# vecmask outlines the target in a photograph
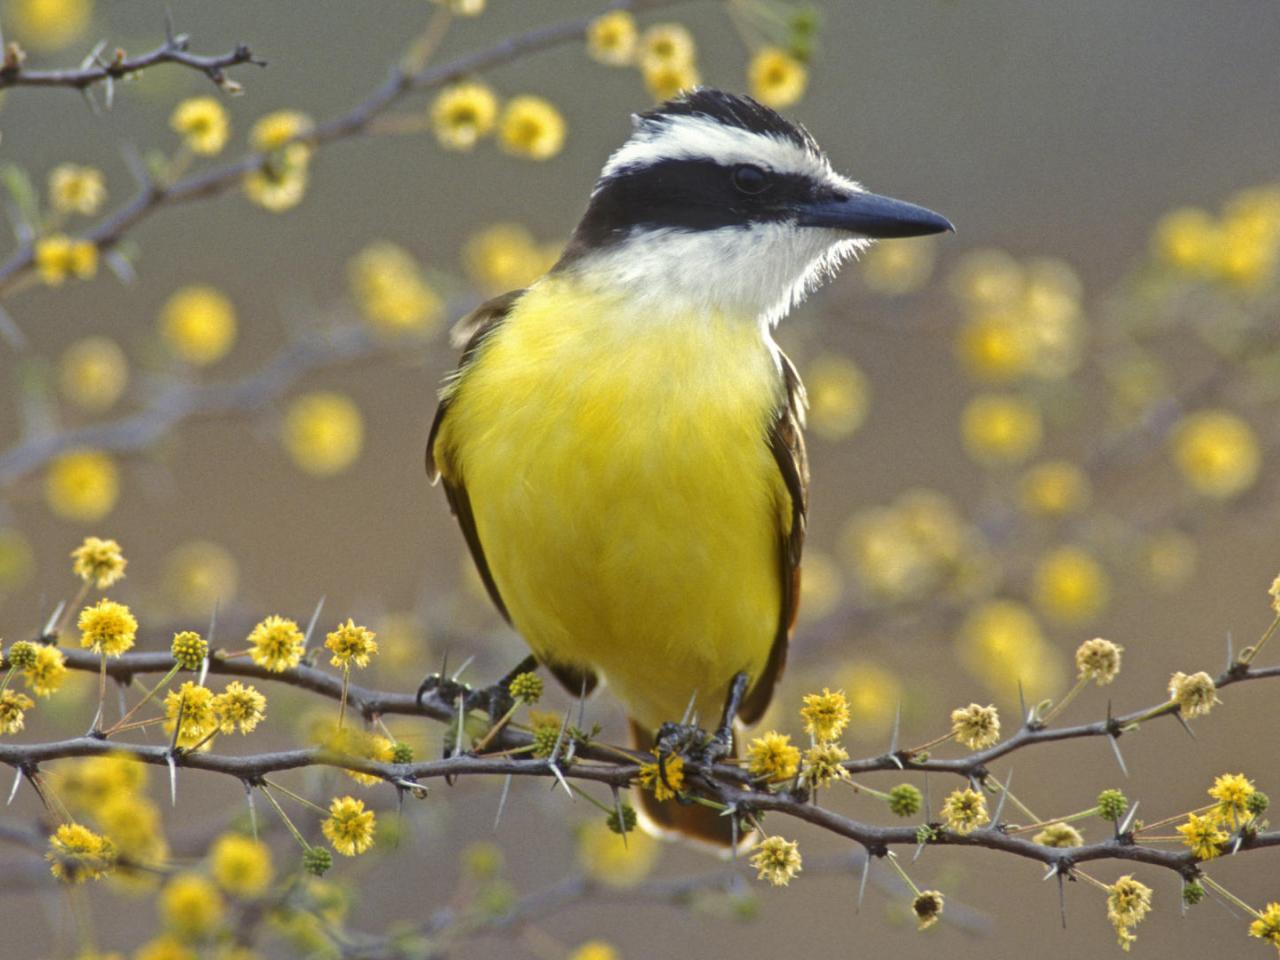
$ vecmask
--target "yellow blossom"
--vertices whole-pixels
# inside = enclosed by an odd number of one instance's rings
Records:
[[[263,843],[240,834],[228,833],[218,838],[211,847],[209,857],[212,875],[221,888],[234,896],[251,898],[261,895],[269,886],[273,877],[272,855],[269,847]]]
[[[161,334],[172,353],[182,360],[197,366],[207,366],[223,358],[234,345],[237,332],[237,322],[234,307],[222,293],[210,286],[197,285],[181,288],[169,298],[161,309],[159,324]]]
[[[1269,589],[1268,593],[1271,598],[1271,605],[1273,610],[1280,616],[1280,576],[1277,576]]]
[[[298,665],[304,652],[305,637],[294,620],[273,615],[267,617],[254,627],[248,638],[251,657],[255,663],[273,672],[280,672]]]
[[[266,699],[254,686],[243,684],[238,681],[231,681],[222,692],[214,696],[211,706],[218,719],[219,728],[222,733],[231,733],[238,727],[240,734],[251,733],[265,717]]]
[[[937,246],[933,241],[925,238],[917,238],[907,242],[875,244],[863,253],[859,265],[859,274],[868,288],[877,293],[886,296],[900,296],[919,290],[929,280],[934,268]]]
[[[1249,936],[1263,940],[1280,949],[1280,903],[1270,902],[1257,916],[1249,926]]]
[[[243,185],[246,197],[254,204],[272,213],[284,212],[298,205],[304,198],[309,180],[309,162],[312,149],[304,143],[294,142],[282,147],[265,160],[262,166],[247,173]]]
[[[1212,817],[1189,814],[1187,822],[1176,827],[1177,832],[1183,835],[1183,842],[1192,852],[1198,860],[1208,860],[1219,856],[1229,839],[1229,835],[1219,827],[1218,821]]]
[[[1014,382],[1029,371],[1032,359],[1032,345],[1026,325],[1018,314],[1005,310],[989,310],[975,314],[964,322],[957,331],[956,352],[961,365],[970,376],[984,383],[999,384]]]
[[[118,657],[134,646],[138,623],[127,606],[104,598],[95,605],[84,608],[78,619],[78,627],[81,632],[81,646],[112,657]]]
[[[1016,692],[1020,682],[1032,696],[1050,692],[1061,677],[1060,664],[1039,623],[1029,609],[1015,601],[999,599],[983,602],[972,609],[962,622],[959,639],[960,658],[971,674],[999,693]]]
[[[746,752],[749,772],[753,777],[768,781],[781,781],[790,779],[795,776],[799,767],[800,755],[799,749],[790,743],[790,736],[770,730],[761,737],[752,740]]]
[[[1198,493],[1216,499],[1231,499],[1251,488],[1259,475],[1261,457],[1255,433],[1247,423],[1232,413],[1220,410],[1207,410],[1187,416],[1177,426],[1172,436],[1172,455],[1186,482]]]
[[[35,265],[42,281],[49,286],[60,286],[67,278],[90,279],[96,274],[98,262],[98,247],[90,241],[74,239],[63,234],[52,234],[36,241],[34,255]]]
[[[51,864],[51,872],[55,878],[70,883],[80,883],[88,879],[97,880],[109,873],[115,865],[116,851],[110,840],[97,834],[80,824],[72,822],[61,825],[49,839],[49,849],[44,856]]]
[[[640,65],[647,70],[651,67],[690,67],[696,58],[696,44],[691,34],[683,25],[673,22],[657,24],[646,30],[640,39]]]
[[[777,109],[789,107],[799,101],[804,94],[808,80],[808,72],[805,65],[785,51],[776,47],[767,47],[755,53],[748,66],[748,83],[752,96],[762,104]]]
[[[0,733],[9,734],[19,732],[24,728],[25,718],[25,711],[34,706],[34,701],[29,697],[12,689],[0,690]]]
[[[45,482],[45,499],[52,512],[65,519],[87,522],[99,520],[113,510],[119,495],[119,476],[116,466],[109,456],[97,450],[80,449],[61,454],[50,464]]]
[[[1214,681],[1206,672],[1201,671],[1191,675],[1175,672],[1169,681],[1169,692],[1171,699],[1177,703],[1184,717],[1189,719],[1208,714],[1214,705],[1220,702],[1216,695],[1216,687]]]
[[[163,833],[161,818],[158,808],[145,797],[130,791],[118,790],[93,807],[92,812],[105,833],[123,856],[134,863],[163,863],[167,857],[168,849]]]
[[[576,854],[578,863],[585,874],[595,881],[614,888],[625,888],[635,886],[651,873],[661,852],[661,842],[642,831],[633,829],[624,836],[613,831],[602,818],[594,818],[581,826],[578,832]]]
[[[177,105],[170,118],[170,127],[183,137],[186,147],[196,154],[210,156],[219,153],[227,143],[230,127],[227,112],[221,102],[209,95],[186,99]]]
[[[1223,822],[1240,823],[1246,821],[1252,817],[1248,807],[1249,799],[1257,793],[1254,784],[1242,774],[1223,774],[1216,778],[1213,785],[1207,792],[1217,803],[1213,813]]]
[[[967,404],[962,414],[962,436],[966,450],[975,461],[987,466],[1002,466],[1020,463],[1035,453],[1041,442],[1043,428],[1039,411],[1029,400],[1013,395],[986,394],[976,397]]]
[[[371,657],[377,654],[378,646],[373,632],[362,626],[358,626],[349,618],[347,622],[328,634],[325,643],[326,648],[332,651],[331,666],[348,668],[353,662],[359,668],[367,667]]]
[[[620,955],[612,945],[602,940],[592,940],[583,943],[570,953],[567,960],[621,960]]]
[[[587,29],[587,51],[592,58],[603,64],[611,66],[624,66],[633,62],[636,54],[638,34],[634,17],[626,10],[615,10],[593,19]]]
[[[222,726],[214,707],[215,696],[208,688],[186,680],[177,690],[170,690],[166,695],[163,703],[166,717],[164,728],[167,734],[172,734],[181,715],[181,730],[177,739],[177,746],[186,749],[193,749],[199,745],[206,748],[211,745],[213,735]]]
[[[128,361],[124,352],[113,340],[98,336],[90,336],[77,341],[65,350],[59,361],[59,387],[64,397],[83,410],[96,413],[109,409],[122,395],[128,383],[129,375]]]
[[[59,50],[81,39],[91,26],[94,0],[11,0],[5,6],[6,28],[19,38],[23,45],[39,52]]]
[[[976,703],[972,703],[966,707],[956,709],[951,712],[952,735],[957,741],[973,750],[979,750],[998,742],[1000,735],[1000,723],[997,710],[992,704],[984,707]]]
[[[1067,625],[1076,625],[1093,619],[1107,606],[1110,593],[1109,577],[1105,570],[1089,552],[1076,546],[1064,546],[1049,552],[1036,565],[1033,576],[1033,593],[1037,606],[1052,620]]]
[[[166,926],[180,938],[188,940],[202,939],[212,934],[223,921],[225,913],[225,903],[221,894],[211,881],[199,874],[187,872],[177,874],[168,881],[160,897],[159,909]]]
[[[850,773],[842,764],[850,758],[848,752],[838,744],[831,742],[814,744],[804,752],[801,776],[814,789],[828,786],[835,780],[849,781],[851,777]]]
[[[770,836],[761,842],[750,859],[750,863],[758,872],[757,878],[766,880],[774,886],[785,886],[802,870],[802,859],[796,842],[787,840],[779,836]]]
[[[176,548],[165,560],[165,587],[167,593],[180,612],[189,615],[206,614],[215,604],[225,606],[235,597],[239,576],[235,559],[223,546],[205,541],[191,541]]]
[[[844,439],[853,434],[865,421],[870,406],[870,387],[867,378],[851,360],[834,354],[817,357],[809,366],[805,378],[809,403],[808,420],[814,431],[826,439],[835,440]]]
[[[101,171],[92,167],[69,164],[61,164],[51,171],[48,184],[49,202],[55,212],[64,214],[75,213],[91,216],[97,213],[106,197],[106,190]]]
[[[944,801],[941,809],[941,813],[947,828],[958,834],[967,834],[989,822],[990,817],[987,811],[985,796],[969,787],[951,792]]]
[[[540,248],[528,230],[518,223],[498,223],[472,234],[464,245],[462,253],[463,264],[470,278],[487,293],[497,294],[527,286],[548,270],[558,255]]]
[[[1120,946],[1127,952],[1135,938],[1129,928],[1142,921],[1150,910],[1152,893],[1150,888],[1128,875],[1123,875],[1113,884],[1108,887],[1107,910],[1108,918],[1116,930]]]
[[[1156,226],[1153,239],[1153,247],[1157,256],[1176,269],[1193,275],[1204,276],[1212,273],[1218,261],[1221,238],[1219,226],[1207,212],[1193,208],[1182,208],[1165,215]]]
[[[702,81],[696,65],[692,63],[672,63],[646,62],[643,67],[643,77],[647,88],[655,100],[662,101],[670,100],[685,92],[697,87]]]
[[[297,139],[309,135],[315,125],[306,114],[291,110],[281,110],[263,116],[257,120],[251,129],[249,139],[253,149],[264,152],[268,152],[278,150]]]
[[[65,655],[55,646],[41,644],[37,646],[34,662],[23,670],[24,682],[32,692],[41,697],[49,697],[59,689],[67,674],[65,663]]]
[[[653,791],[655,799],[660,802],[671,799],[684,789],[684,759],[678,755],[661,756],[655,749],[654,754],[659,758],[657,763],[641,764],[638,776],[641,786]]]
[[[134,955],[134,960],[199,960],[195,951],[171,935],[162,935],[151,939],[142,945]]]
[[[340,393],[319,391],[300,396],[291,403],[286,413],[283,428],[283,444],[295,464],[305,472],[318,476],[327,476],[339,473],[351,466],[359,456],[363,445],[364,425],[360,410],[350,398]]]
[[[566,126],[561,114],[548,100],[532,95],[521,95],[511,99],[503,111],[499,130],[501,145],[506,152],[536,160],[546,160],[559,153],[565,140]]]
[[[1088,507],[1091,497],[1091,486],[1087,476],[1076,464],[1063,460],[1043,462],[1031,468],[1023,475],[1020,486],[1020,502],[1024,510],[1033,515],[1049,517],[1059,517],[1080,512]]]
[[[434,132],[441,145],[448,149],[464,151],[472,148],[482,138],[494,129],[498,112],[498,101],[492,89],[485,84],[477,82],[461,82],[447,88],[437,95],[431,106],[431,116]]]
[[[380,242],[368,246],[352,259],[349,265],[350,285],[362,313],[375,329],[385,334],[422,333],[434,329],[443,315],[444,306],[439,296],[423,278],[417,263],[404,249],[390,242]]]
[[[106,540],[91,536],[85,539],[82,544],[71,553],[73,560],[73,572],[86,583],[94,582],[98,589],[106,589],[124,577],[124,572],[127,562],[117,541],[110,539]]]
[[[376,821],[374,812],[365,810],[364,802],[349,796],[332,799],[329,808],[330,816],[322,822],[322,831],[337,852],[347,856],[353,856],[363,853],[373,845]]]
[[[850,717],[848,704],[843,690],[832,691],[824,687],[822,694],[806,694],[803,699],[804,705],[800,711],[805,731],[821,742],[835,740],[842,734],[849,722]]]
[[[1033,842],[1049,847],[1060,848],[1077,847],[1083,845],[1083,838],[1076,828],[1064,822],[1057,822],[1047,826],[1033,837]]]
[[[1078,680],[1093,679],[1100,686],[1111,683],[1120,671],[1123,647],[1103,638],[1095,638],[1084,642],[1078,647],[1075,656]]]
[[[917,920],[917,929],[922,931],[932,926],[938,922],[944,910],[945,899],[942,893],[935,890],[926,890],[917,894],[913,900],[912,911]]]

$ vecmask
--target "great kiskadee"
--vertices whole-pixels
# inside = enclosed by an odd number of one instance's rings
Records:
[[[808,132],[749,98],[701,88],[635,117],[633,135],[607,161],[564,253],[548,273],[528,287],[488,301],[462,323],[466,345],[458,368],[445,384],[427,448],[428,472],[440,479],[490,597],[544,665],[576,696],[605,680],[627,709],[636,746],[648,750],[659,725],[683,716],[692,697],[706,716],[726,701],[736,676],[746,675],[745,694],[732,711],[746,724],[762,716],[781,673],[798,603],[808,478],[802,431],[806,398],[799,376],[770,335],[779,319],[871,238],[910,237],[952,229],[947,219],[921,207],[875,195],[837,173]],[[646,793],[642,810],[657,827],[728,844],[729,822],[705,806],[653,802]]]

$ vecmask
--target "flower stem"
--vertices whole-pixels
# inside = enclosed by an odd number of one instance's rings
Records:
[[[1200,879],[1203,884],[1256,919],[1261,918],[1262,914],[1209,876],[1202,873]]]
[[[1250,664],[1268,641],[1276,632],[1280,625],[1280,615],[1279,613],[1264,633],[1258,643],[1242,652],[1238,662],[1246,665]]]
[[[1046,726],[1068,706],[1078,695],[1088,683],[1088,676],[1083,676],[1078,679],[1076,683],[1060,701],[1052,707],[1044,717],[1039,718],[1039,722]]]
[[[180,665],[176,663],[159,682],[146,693],[142,699],[126,712],[124,716],[111,727],[104,731],[104,736],[110,736],[120,730],[138,710],[150,701],[160,689],[169,683],[180,669]]]
[[[891,851],[886,854],[886,857],[895,870],[912,891],[913,895],[917,897],[921,895],[921,891],[899,863],[896,855]]]
[[[264,782],[260,787],[261,791],[280,816],[287,828],[299,843],[302,847],[304,851],[310,850],[311,846],[302,835],[284,810],[268,789]]]

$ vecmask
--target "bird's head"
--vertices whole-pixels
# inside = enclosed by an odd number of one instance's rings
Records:
[[[918,236],[953,229],[947,219],[922,207],[868,193],[857,183],[835,172],[823,151],[807,131],[751,99],[703,87],[634,117],[634,134],[608,160],[557,270],[575,272],[585,281],[625,289],[629,295],[652,303],[653,310],[710,310],[740,314],[774,324],[847,257],[876,239]]]

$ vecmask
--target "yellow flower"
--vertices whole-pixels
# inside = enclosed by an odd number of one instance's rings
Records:
[[[87,31],[91,24],[94,5],[93,0],[11,0],[5,5],[6,23],[23,45],[37,51],[53,51],[68,46],[81,38]]]
[[[376,821],[374,811],[366,811],[363,801],[347,796],[332,799],[329,807],[330,815],[322,824],[322,831],[337,852],[347,856],[353,856],[363,853],[373,845]]]
[[[1046,639],[1039,623],[1029,609],[1014,601],[997,599],[983,602],[972,609],[961,624],[959,642],[961,660],[971,674],[997,692],[1002,694],[1015,693],[1020,682],[1027,690],[1029,696],[1047,693],[1058,683],[1061,674],[1060,663],[1053,648]]]
[[[178,104],[170,118],[170,127],[183,137],[186,147],[196,154],[208,156],[218,154],[227,142],[230,127],[227,112],[219,100],[209,96],[202,96],[187,99]]]
[[[1077,465],[1065,460],[1043,462],[1029,469],[1022,478],[1020,488],[1020,501],[1024,510],[1033,515],[1049,517],[1059,517],[1079,512],[1088,507],[1091,497],[1091,489],[1088,477]]]
[[[125,354],[115,342],[105,337],[93,336],[76,341],[63,353],[59,361],[59,384],[62,394],[71,402],[82,409],[91,412],[101,412],[111,407],[125,391],[129,377],[128,361]]]
[[[1089,621],[1106,607],[1110,595],[1109,577],[1104,569],[1089,552],[1077,547],[1063,546],[1043,556],[1034,569],[1033,592],[1037,606],[1051,619],[1065,625],[1075,625]]]
[[[1268,593],[1271,598],[1271,605],[1273,610],[1280,616],[1280,576],[1277,576],[1269,589]]]
[[[852,776],[842,764],[850,758],[848,752],[838,744],[830,742],[816,744],[806,750],[804,754],[801,776],[812,788],[821,788],[829,786],[835,780],[850,781]]]
[[[246,197],[255,204],[270,212],[277,213],[284,212],[298,205],[305,195],[309,179],[309,162],[312,148],[303,143],[295,142],[286,145],[267,158],[261,167],[246,174],[243,185]]]
[[[908,242],[875,244],[863,253],[859,265],[859,275],[869,289],[884,296],[900,296],[919,290],[930,279],[935,263],[937,245],[927,238],[918,238]]]
[[[1012,395],[986,394],[973,398],[962,412],[962,436],[966,450],[974,460],[985,466],[1002,466],[1020,463],[1035,453],[1041,442],[1043,428],[1039,411],[1031,401]]]
[[[21,731],[24,727],[26,710],[34,706],[34,701],[29,697],[12,689],[0,690],[0,733],[9,734]]]
[[[1078,680],[1092,679],[1100,686],[1111,683],[1120,672],[1123,647],[1103,638],[1095,638],[1084,642],[1078,647],[1075,656]]]
[[[232,733],[237,726],[241,734],[249,734],[265,718],[266,698],[251,685],[245,685],[238,681],[231,681],[222,693],[215,695],[212,701],[212,708],[217,717],[220,730],[224,733]]]
[[[926,890],[916,895],[912,904],[912,911],[917,920],[917,930],[922,931],[932,926],[938,922],[944,910],[944,897],[941,892],[934,890]]]
[[[339,727],[327,720],[314,734],[320,745],[338,755],[388,764],[394,760],[396,743],[389,738],[350,726]],[[370,786],[383,782],[381,777],[348,768],[345,773],[362,786]]]
[[[199,960],[195,951],[171,935],[162,935],[151,939],[141,946],[134,955],[134,960]]]
[[[216,604],[225,605],[235,597],[238,584],[238,569],[234,557],[223,547],[207,541],[192,541],[178,547],[166,558],[165,584],[167,593],[181,612],[188,615],[205,614]]]
[[[498,101],[492,89],[485,84],[476,82],[462,82],[450,86],[437,95],[431,106],[431,118],[435,134],[441,145],[448,149],[464,151],[469,150],[482,138],[494,129],[498,112]]]
[[[990,384],[1010,383],[1025,375],[1030,368],[1033,350],[1029,332],[1022,318],[1015,312],[1004,310],[990,310],[971,316],[957,331],[956,352],[963,369],[974,379]]]
[[[947,828],[958,834],[967,834],[989,822],[990,817],[987,811],[985,797],[980,793],[970,788],[951,792],[944,801],[941,810]]]
[[[804,696],[800,714],[804,722],[804,730],[820,742],[833,741],[840,736],[848,725],[850,717],[848,704],[843,689],[833,692],[824,687],[822,694],[808,694]]]
[[[168,849],[163,834],[159,809],[145,797],[132,792],[117,791],[93,807],[93,813],[106,834],[125,858],[136,863],[162,863],[167,859]]]
[[[443,315],[443,303],[434,290],[423,280],[418,265],[408,253],[394,243],[380,242],[368,246],[352,259],[349,265],[350,285],[363,314],[375,329],[388,334],[421,333],[435,328]]]
[[[746,752],[749,773],[754,777],[768,781],[781,781],[790,779],[795,776],[799,767],[800,755],[799,749],[790,743],[790,736],[770,730],[761,737],[752,740]]]
[[[166,695],[163,703],[166,716],[164,726],[165,732],[172,735],[181,713],[181,730],[177,739],[177,746],[186,749],[194,749],[198,744],[206,748],[212,744],[212,735],[222,727],[214,708],[215,695],[208,688],[187,680],[176,690],[170,690]]]
[[[223,358],[231,349],[236,339],[237,325],[234,307],[228,299],[216,289],[208,286],[189,286],[176,291],[165,303],[160,312],[160,332],[172,353],[182,360],[197,366],[207,366]]]
[[[273,877],[272,855],[269,847],[265,844],[240,834],[228,833],[218,838],[212,846],[209,855],[211,871],[216,882],[228,893],[239,897],[252,898],[261,894],[269,887]]]
[[[880,740],[888,735],[904,695],[902,684],[896,676],[879,664],[861,660],[852,662],[840,672],[839,677],[848,700],[853,722],[850,734],[859,740]]]
[[[1123,875],[1113,884],[1108,887],[1107,912],[1108,918],[1115,928],[1120,946],[1127,952],[1135,938],[1128,928],[1142,921],[1150,910],[1152,893],[1150,888],[1128,875]]]
[[[985,707],[972,702],[968,707],[955,709],[951,713],[952,735],[957,741],[973,750],[979,750],[998,742],[1000,735],[1000,723],[997,710],[992,704]]]
[[[363,419],[359,409],[351,399],[344,395],[332,392],[313,392],[299,397],[292,402],[285,416],[283,435],[284,445],[296,465],[305,472],[318,476],[327,476],[341,472],[351,466],[359,456],[363,443]]]
[[[127,562],[117,541],[90,536],[85,539],[81,546],[72,551],[73,565],[73,572],[86,583],[95,582],[97,589],[106,589],[124,577],[124,572]]]
[[[45,481],[45,499],[51,511],[64,519],[88,522],[99,520],[114,508],[119,494],[119,476],[114,462],[104,453],[94,450],[80,449],[61,454],[51,463]]]
[[[690,32],[679,23],[663,23],[654,25],[645,31],[640,41],[640,56],[641,66],[647,70],[651,67],[691,67],[696,57],[696,44]]]
[[[702,81],[696,65],[692,63],[672,63],[646,62],[643,67],[643,77],[647,88],[655,100],[662,101],[673,99],[682,93],[698,86]]]
[[[1083,838],[1076,828],[1064,822],[1058,822],[1049,825],[1033,837],[1033,842],[1049,847],[1058,848],[1078,847],[1083,845]]]
[[[1250,925],[1249,930],[1249,935],[1270,943],[1280,949],[1280,903],[1270,902]]]
[[[1206,673],[1201,671],[1191,675],[1175,672],[1169,683],[1169,692],[1171,699],[1177,703],[1184,717],[1189,719],[1208,714],[1214,705],[1220,702],[1216,695],[1216,687],[1213,679]]]
[[[684,789],[684,759],[678,755],[669,755],[662,757],[655,748],[654,753],[659,762],[642,764],[639,771],[638,778],[642,787],[653,791],[655,799],[660,802],[671,799]]]
[[[51,234],[36,242],[34,256],[36,268],[42,281],[49,286],[60,286],[69,276],[81,279],[90,279],[97,273],[98,247],[90,241],[76,240],[63,234]]]
[[[527,286],[548,270],[558,255],[558,251],[550,252],[540,249],[525,226],[515,223],[499,223],[471,235],[465,243],[462,253],[463,264],[470,278],[487,293],[496,294]]]
[[[1198,493],[1216,499],[1231,499],[1252,487],[1259,473],[1261,458],[1255,433],[1247,423],[1233,414],[1220,410],[1208,410],[1187,416],[1177,426],[1172,437],[1172,452],[1175,462],[1188,484]]]
[[[626,66],[633,62],[636,54],[638,33],[634,19],[627,10],[615,10],[594,19],[587,27],[587,53],[598,62],[611,66]]]
[[[248,638],[251,649],[250,654],[254,662],[272,672],[280,672],[298,665],[304,652],[305,638],[295,621],[273,615],[267,617],[254,627]]]
[[[508,102],[503,112],[500,124],[500,138],[503,149],[508,153],[536,160],[546,160],[560,152],[566,136],[566,125],[559,111],[548,100],[532,95],[522,95],[513,98]]]
[[[127,606],[104,598],[98,604],[84,608],[78,619],[78,627],[81,632],[81,646],[112,657],[120,656],[134,645],[138,623]]]
[[[55,646],[41,644],[37,646],[34,662],[23,670],[24,680],[27,687],[39,697],[49,697],[59,689],[67,674],[65,663],[65,655]]]
[[[757,879],[765,879],[775,886],[785,886],[802,870],[802,859],[796,842],[789,841],[779,836],[770,836],[761,842],[750,859],[750,864],[758,870]]]
[[[859,368],[846,358],[831,353],[819,357],[810,364],[805,378],[809,403],[808,421],[813,430],[825,438],[832,440],[844,439],[853,434],[865,421],[870,406],[870,389],[868,380]]]
[[[166,885],[160,897],[159,909],[166,926],[182,939],[195,940],[204,938],[212,934],[223,921],[225,913],[225,903],[221,894],[211,881],[198,874],[188,872],[175,875]]]
[[[803,95],[807,86],[808,74],[805,65],[780,48],[767,47],[755,53],[748,67],[748,81],[752,96],[764,105],[777,109],[785,108],[799,101]]]
[[[1183,835],[1183,842],[1193,853],[1198,860],[1208,860],[1219,856],[1229,839],[1229,835],[1219,827],[1217,819],[1212,817],[1189,814],[1187,822],[1176,827],[1177,832]]]
[[[581,944],[568,956],[568,960],[621,960],[620,955],[612,945],[602,940],[591,940]]]
[[[371,657],[377,654],[378,646],[373,632],[362,626],[358,626],[349,618],[346,624],[340,624],[338,628],[327,635],[325,645],[333,654],[330,662],[332,666],[346,668],[352,663],[361,668],[367,667]]]
[[[49,839],[49,849],[44,856],[51,864],[51,872],[55,878],[70,883],[81,883],[88,879],[99,880],[115,867],[116,851],[110,840],[93,832],[82,825],[74,822],[61,825]]]
[[[1217,801],[1214,812],[1220,820],[1238,823],[1250,819],[1252,815],[1248,806],[1250,798],[1255,795],[1256,789],[1253,783],[1242,774],[1223,774],[1216,778],[1213,785],[1208,791],[1210,797]]]
[[[1194,275],[1204,276],[1213,272],[1218,262],[1222,236],[1219,226],[1207,212],[1193,208],[1181,208],[1166,215],[1156,224],[1153,240],[1154,253],[1177,270]]]
[[[95,168],[62,163],[51,171],[48,182],[49,202],[55,212],[64,214],[75,213],[91,216],[97,213],[106,197],[106,190],[101,172]]]
[[[625,888],[635,886],[651,873],[661,852],[661,842],[642,831],[633,829],[624,836],[611,830],[603,818],[595,818],[583,824],[578,831],[576,853],[578,864],[586,875],[596,882],[615,888]]]
[[[251,146],[257,151],[268,152],[278,150],[296,139],[310,134],[314,126],[313,122],[306,114],[291,110],[281,110],[263,116],[257,120],[251,129],[249,138]]]

